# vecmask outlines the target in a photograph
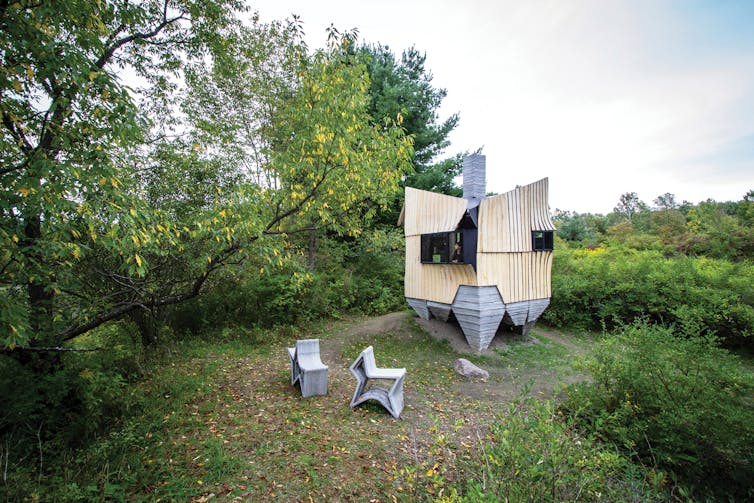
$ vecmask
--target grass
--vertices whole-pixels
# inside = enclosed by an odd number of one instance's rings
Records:
[[[457,354],[449,343],[432,338],[404,312],[398,322],[385,329],[362,330],[359,320],[323,323],[304,332],[271,332],[265,337],[229,337],[224,342],[188,341],[176,345],[168,358],[153,366],[151,378],[128,389],[129,413],[121,427],[80,453],[71,463],[62,481],[66,500],[151,501],[256,501],[271,497],[287,501],[415,501],[437,498],[449,484],[475,476],[464,472],[465,461],[473,457],[490,424],[526,383],[534,382],[534,393],[551,394],[577,352],[537,332],[535,344],[511,339],[506,350],[479,356]],[[366,404],[351,411],[349,404],[355,382],[347,367],[367,345],[373,345],[379,367],[407,367],[403,417],[397,421],[376,404]],[[330,366],[328,395],[303,399],[298,389],[291,386],[286,348],[298,338],[320,338],[323,361]],[[457,357],[468,357],[491,373],[488,381],[469,381],[455,373],[452,365]]]

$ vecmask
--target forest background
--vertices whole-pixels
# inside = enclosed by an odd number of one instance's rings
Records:
[[[330,29],[327,49],[312,52],[304,44],[299,20],[263,24],[241,1],[47,2],[0,2],[0,109],[2,124],[0,143],[0,327],[0,462],[6,499],[47,493],[50,500],[74,498],[55,491],[92,486],[84,471],[62,484],[59,467],[106,439],[129,414],[123,391],[143,380],[146,367],[176,341],[198,337],[209,340],[232,332],[252,343],[267,330],[356,314],[374,315],[403,309],[403,237],[396,225],[404,185],[459,196],[456,181],[465,151],[443,159],[459,115],[440,120],[437,111],[446,91],[434,87],[422,52],[407,48],[399,58],[386,47],[358,42],[358,33]],[[601,333],[601,342],[588,367],[595,385],[572,389],[560,412],[597,440],[614,444],[632,463],[672,474],[656,485],[661,494],[752,496],[752,375],[730,352],[740,353],[750,366],[754,324],[754,191],[743,187],[741,201],[676,202],[673,193],[660,194],[649,206],[627,191],[608,216],[557,211],[552,303],[541,320],[554,327]],[[652,357],[619,360],[641,347],[663,357],[675,382],[664,382]],[[472,497],[479,487],[457,487],[456,497]],[[678,396],[695,396],[694,407],[678,408]],[[646,405],[632,409],[629,400],[644,396]],[[704,473],[706,485],[692,483]]]

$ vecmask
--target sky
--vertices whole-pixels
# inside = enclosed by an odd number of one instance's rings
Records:
[[[264,22],[299,15],[311,50],[326,45],[326,29],[332,24],[341,31],[358,29],[360,42],[387,45],[399,58],[404,49],[413,47],[426,54],[426,68],[433,74],[432,86],[448,90],[439,113],[440,122],[454,113],[460,113],[460,123],[450,136],[451,145],[443,157],[482,148],[487,168],[487,190],[501,193],[548,176],[550,209],[606,214],[614,209],[622,193],[634,192],[649,205],[661,194],[674,193],[677,202],[739,201],[754,185],[754,1],[644,0],[382,0],[374,3],[355,0],[255,0],[250,4]]]

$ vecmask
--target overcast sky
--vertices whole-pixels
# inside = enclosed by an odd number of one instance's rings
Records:
[[[501,193],[548,176],[550,181],[550,208],[582,212],[609,213],[624,192],[635,192],[648,204],[666,191],[694,203],[711,198],[718,201],[739,200],[754,186],[754,1],[568,0],[426,0],[383,0],[375,3],[355,0],[257,0],[251,3],[263,21],[300,15],[310,49],[325,46],[327,27],[332,23],[341,31],[357,28],[362,42],[387,44],[399,58],[404,49],[413,46],[427,55],[426,67],[434,74],[433,85],[449,92],[440,111],[441,120],[459,111],[461,122],[451,136],[446,155],[482,147],[487,161],[487,190]]]

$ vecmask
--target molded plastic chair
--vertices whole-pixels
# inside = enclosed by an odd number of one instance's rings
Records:
[[[319,339],[297,340],[295,348],[287,348],[291,367],[291,384],[294,385],[298,382],[300,386],[303,398],[315,395],[326,395],[328,382],[328,366],[324,365],[320,359],[319,344]]]
[[[357,358],[349,368],[358,382],[350,406],[352,408],[368,400],[376,400],[395,418],[399,418],[404,405],[403,392],[403,385],[406,372],[406,368],[377,368],[375,360],[373,347],[369,345]],[[390,389],[379,387],[367,387],[369,379],[376,380],[393,380]]]

